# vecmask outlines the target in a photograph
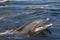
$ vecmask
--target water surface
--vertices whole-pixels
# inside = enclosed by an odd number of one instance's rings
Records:
[[[26,38],[22,38],[20,37],[19,39],[19,37],[14,40],[20,39],[18,40],[22,39],[20,40],[60,40],[60,2],[44,2],[43,4],[43,1],[40,5],[39,2],[37,5],[37,2],[35,6],[35,4],[31,5],[33,4],[22,5],[21,6],[19,1],[19,3],[15,2],[12,2],[12,6],[11,4],[7,5],[9,4],[6,5],[8,6],[0,7],[0,32],[3,31],[11,29],[15,29],[19,27],[29,21],[36,19],[41,19],[50,18],[49,22],[52,23],[53,23],[53,25],[50,29],[52,33],[50,36],[46,37],[33,37],[27,38],[25,37]],[[6,37],[0,37],[0,40],[12,40],[14,39],[10,39]],[[15,4],[14,5],[14,3],[15,3]],[[17,6],[17,4],[18,4],[18,5]]]

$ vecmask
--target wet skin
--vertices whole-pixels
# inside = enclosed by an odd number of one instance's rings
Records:
[[[44,19],[46,20],[34,20],[24,25],[18,29],[16,30],[18,31],[22,34],[30,34],[36,32],[49,28],[49,27],[53,25],[51,24],[50,24],[42,26],[41,25],[45,23],[50,19],[48,18]]]

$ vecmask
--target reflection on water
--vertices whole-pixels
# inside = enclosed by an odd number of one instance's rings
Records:
[[[48,4],[46,2],[47,5],[41,5],[37,6],[36,4],[36,6],[30,5],[23,5],[15,6],[15,7],[11,5],[9,6],[0,8],[0,32],[3,31],[10,29],[15,29],[19,27],[25,23],[31,20],[36,19],[44,19],[48,17],[49,18],[50,18],[49,22],[54,24],[53,27],[50,28],[52,32],[52,34],[48,37],[36,37],[24,38],[21,39],[25,40],[41,40],[39,39],[44,40],[60,40],[60,30],[59,32],[60,28],[60,6],[59,8],[60,5],[56,4],[55,6],[55,4],[53,5],[47,6]],[[4,39],[9,40],[8,38],[4,37],[0,37],[1,40],[6,40]],[[52,4],[54,3],[50,3]],[[18,37],[17,39],[19,39]],[[31,7],[32,6],[34,7]]]

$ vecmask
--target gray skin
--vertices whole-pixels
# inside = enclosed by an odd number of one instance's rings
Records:
[[[15,30],[10,30],[0,33],[1,36],[4,36],[4,35],[13,35],[13,34],[30,35],[31,33],[37,32],[48,28],[53,25],[52,24],[48,24],[48,25],[40,26],[41,25],[47,22],[49,20],[49,18],[46,18],[45,20],[34,20],[23,25],[22,26]],[[40,26],[40,27],[39,27]]]

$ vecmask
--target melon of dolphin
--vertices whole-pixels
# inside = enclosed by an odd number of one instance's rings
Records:
[[[37,32],[48,28],[53,25],[52,24],[48,24],[48,25],[40,26],[41,25],[45,23],[49,20],[49,18],[47,18],[43,20],[34,20],[23,25],[17,29],[15,30],[9,30],[9,31],[7,31],[0,33],[0,35],[12,35],[12,34],[22,34],[22,35],[30,35],[31,33]],[[40,27],[39,26],[40,26]]]

